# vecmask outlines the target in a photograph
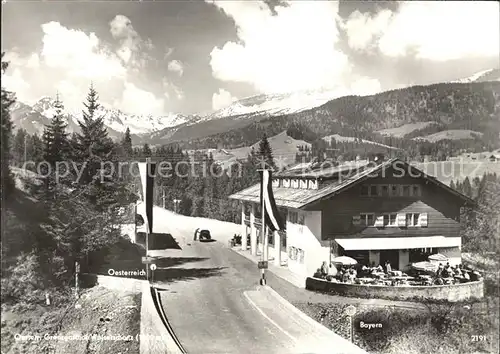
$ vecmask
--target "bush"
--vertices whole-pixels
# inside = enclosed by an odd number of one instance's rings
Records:
[[[30,253],[23,253],[17,257],[17,262],[7,270],[9,277],[2,277],[1,282],[2,291],[1,296],[2,303],[20,302],[27,303],[43,301],[45,296],[44,293],[45,283],[44,279],[40,273],[40,264],[38,258],[39,257],[32,252]]]

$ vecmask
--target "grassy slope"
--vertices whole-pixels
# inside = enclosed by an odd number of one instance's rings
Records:
[[[38,305],[29,310],[22,312],[7,310],[2,310],[2,353],[58,353],[63,354],[72,353],[77,354],[100,353],[104,354],[113,353],[139,353],[139,342],[135,340],[136,335],[140,333],[140,294],[108,290],[101,287],[95,287],[84,291],[79,301],[81,308],[75,308],[72,303],[61,303],[56,306],[50,306]],[[44,335],[55,336],[67,336],[76,335],[83,336],[83,334],[105,336],[126,336],[130,335],[135,339],[131,341],[91,340],[57,340],[43,339]],[[16,334],[41,336],[43,340],[13,340]]]
[[[140,296],[134,294],[107,290],[102,288],[86,289],[80,301],[83,307],[75,310],[69,285],[66,293],[51,293],[52,305],[46,307],[43,293],[32,293],[31,299],[26,299],[26,303],[2,304],[1,315],[2,315],[1,348],[2,353],[114,353],[139,353],[139,342],[128,343],[109,341],[94,342],[78,341],[50,341],[46,340],[36,341],[29,340],[15,341],[14,334],[62,335],[77,331],[84,333],[134,335],[139,333],[140,317]],[[38,228],[47,216],[42,205],[30,195],[30,189],[36,181],[36,174],[14,168],[13,173],[16,179],[17,188],[8,204],[4,210],[3,217],[2,255],[7,252],[12,255],[18,254],[24,251],[29,252],[38,236]],[[104,263],[95,268],[96,272],[106,274],[108,268],[131,270],[144,266],[139,262],[143,252],[124,240],[107,251],[103,252],[102,257]],[[3,275],[8,279],[10,273],[6,272],[6,267],[17,263],[15,257],[2,257]],[[98,319],[109,315],[113,316],[113,321],[102,323]],[[35,284],[35,292],[42,292]]]
[[[287,135],[286,131],[268,138],[270,144],[275,158],[281,158],[283,163],[287,165],[295,162],[295,154],[299,151],[297,146],[311,146],[311,144],[302,140],[297,140]],[[257,143],[252,145],[234,149],[228,149],[224,151],[215,151],[213,154],[214,159],[222,164],[226,167],[232,163],[239,159],[246,159],[252,148],[252,146],[256,152],[259,148],[259,143]]]
[[[435,177],[442,182],[449,185],[452,180],[456,181],[457,179],[462,181],[467,177],[472,180],[475,177],[482,177],[484,173],[495,173],[500,174],[500,163],[496,162],[482,161],[472,161],[468,162],[462,161],[442,161],[438,162],[414,163],[415,167],[430,175]]]
[[[446,130],[436,133],[421,137],[414,138],[414,140],[425,140],[431,142],[435,142],[446,139],[450,140],[473,139],[477,137],[482,137],[483,133],[470,130],[461,130],[457,129],[455,130]]]
[[[385,129],[377,131],[379,133],[383,135],[390,136],[401,138],[411,133],[416,130],[421,130],[421,129],[429,127],[431,125],[436,124],[436,122],[422,122],[405,124],[398,127],[394,128]]]

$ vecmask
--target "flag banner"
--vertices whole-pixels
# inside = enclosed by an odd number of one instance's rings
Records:
[[[277,207],[275,201],[272,188],[272,173],[269,169],[260,171],[261,177],[261,187],[260,202],[264,201],[265,211],[265,215],[262,215],[263,221],[272,231],[284,230],[284,224],[280,215]]]
[[[153,212],[154,180],[156,169],[156,162],[147,162],[145,163],[139,163],[139,168],[142,187],[143,200],[145,205],[146,216],[147,222],[147,226],[149,230],[149,234],[153,232]]]

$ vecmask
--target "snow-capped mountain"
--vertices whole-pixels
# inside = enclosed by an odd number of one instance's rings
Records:
[[[96,112],[96,117],[103,117],[104,122],[107,127],[112,132],[111,136],[117,133],[124,133],[128,126],[132,134],[147,134],[167,128],[190,122],[197,122],[198,116],[187,116],[179,114],[171,114],[164,116],[142,115],[130,115],[116,109],[101,105]],[[48,124],[54,116],[56,112],[55,106],[56,100],[51,97],[43,96],[31,106],[17,101],[12,108],[12,117],[16,127],[21,127],[25,129],[30,133],[42,133],[44,125]],[[67,119],[68,129],[70,133],[78,130],[78,121],[83,119],[81,111],[73,111],[63,108],[63,116]]]
[[[262,114],[267,114],[270,116],[285,114],[296,113],[309,109],[318,107],[331,100],[339,97],[345,94],[338,91],[330,90],[312,90],[308,91],[302,91],[280,94],[265,94],[253,96],[233,102],[231,105],[206,116],[206,120],[216,119],[231,116],[239,116],[253,114],[257,113]]]
[[[497,69],[490,69],[481,71],[474,74],[466,78],[465,78],[460,79],[452,82],[456,83],[468,83],[475,82],[496,81],[500,81],[500,68],[495,68]]]
[[[129,127],[131,134],[142,134],[149,133],[188,122],[191,117],[178,114],[170,114],[166,116],[140,115],[129,115],[117,109],[109,108],[101,105],[96,112],[96,117],[103,117],[104,122],[107,127],[122,133]],[[82,112],[79,112],[72,115],[79,120],[83,119]]]

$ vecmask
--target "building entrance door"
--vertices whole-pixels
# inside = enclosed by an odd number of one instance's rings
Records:
[[[380,265],[384,266],[387,260],[390,264],[391,265],[391,269],[396,270],[400,269],[399,268],[399,250],[381,250],[380,253]]]

